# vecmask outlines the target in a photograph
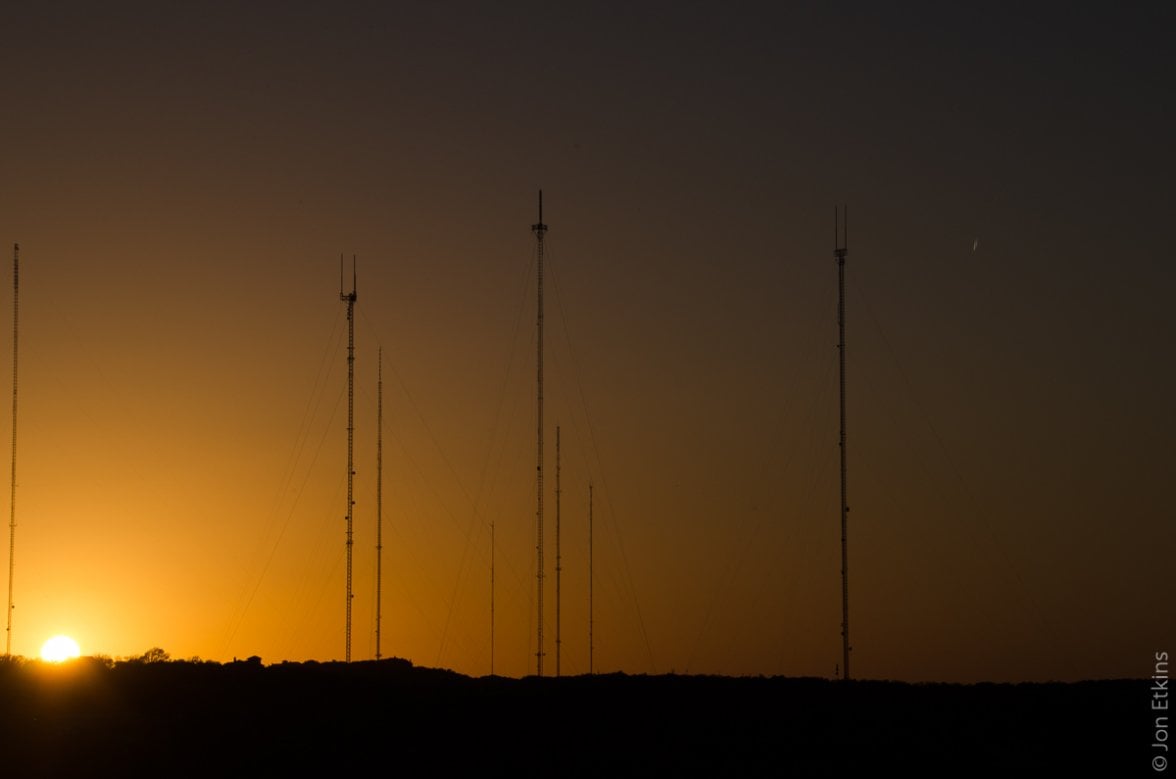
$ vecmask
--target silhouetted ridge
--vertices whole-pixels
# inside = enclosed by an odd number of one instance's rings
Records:
[[[0,663],[0,716],[8,775],[214,775],[326,770],[332,775],[373,765],[385,770],[436,773],[530,771],[535,748],[544,763],[559,750],[561,772],[573,775],[666,774],[819,776],[893,769],[922,772],[1020,774],[1040,769],[1045,775],[1105,769],[1126,776],[1134,763],[1147,758],[1149,684],[1145,679],[1039,684],[912,684],[882,681],[835,681],[807,678],[606,674],[552,678],[468,677],[449,670],[417,667],[407,660],[262,664],[259,657],[222,664],[197,661],[108,661],[87,658],[58,667],[34,663]],[[522,722],[538,729],[538,739],[520,739]]]

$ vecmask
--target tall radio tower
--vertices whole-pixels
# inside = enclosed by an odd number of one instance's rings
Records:
[[[544,489],[544,452],[543,340],[543,323],[544,319],[543,292],[544,237],[547,229],[542,217],[542,190],[539,194],[539,220],[531,227],[537,238],[537,460],[536,480],[537,484],[537,640],[536,662],[537,674],[540,678],[543,674],[544,645],[543,630],[544,602],[543,596],[544,572],[544,513],[543,509]]]
[[[845,319],[845,293],[844,270],[847,251],[847,207],[843,205],[839,219],[838,211],[835,207],[835,257],[838,268],[839,383],[840,423],[839,447],[840,453],[841,551],[843,666],[843,680],[850,680],[850,655],[848,589],[847,519],[848,512],[846,475],[847,469],[846,434]]]
[[[341,276],[340,299],[347,304],[348,338],[348,410],[347,433],[347,495],[346,518],[346,574],[345,661],[350,663],[351,657],[352,612],[353,599],[352,576],[353,541],[353,478],[355,473],[353,459],[354,423],[354,308],[357,297],[355,259],[353,254],[353,271],[352,290],[348,293],[344,292],[343,279],[343,264],[341,255]]]
[[[10,523],[7,620],[6,633],[6,655],[11,655],[12,631],[12,621],[14,608],[13,597],[15,536],[16,520],[15,502],[16,490],[17,436],[18,343],[19,309],[19,245],[14,243],[13,258],[13,283],[14,287],[13,320],[13,370],[12,393],[12,443],[11,466]]]

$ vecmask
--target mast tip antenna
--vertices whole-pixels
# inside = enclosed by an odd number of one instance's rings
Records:
[[[345,272],[344,253],[340,253],[340,299],[346,302],[349,300],[354,301],[357,297],[356,291],[357,287],[356,259],[356,255],[353,254],[353,270],[352,289],[350,293],[345,292]]]
[[[543,208],[542,188],[538,192],[538,210],[539,218],[537,223],[532,226],[532,230],[540,235],[545,232],[548,228],[543,222],[543,218],[542,214]]]

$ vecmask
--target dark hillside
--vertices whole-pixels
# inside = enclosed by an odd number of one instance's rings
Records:
[[[1143,775],[1150,772],[1152,722],[1147,680],[1050,684],[919,685],[864,681],[841,683],[817,679],[607,675],[540,679],[471,678],[445,671],[414,667],[405,661],[294,664],[159,662],[105,663],[83,659],[62,667],[11,663],[0,665],[0,741],[5,775],[271,775],[288,772],[403,774],[643,775],[786,776],[872,775],[885,768],[931,775]]]

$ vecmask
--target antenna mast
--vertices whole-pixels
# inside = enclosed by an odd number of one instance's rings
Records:
[[[555,673],[556,677],[560,677],[561,623],[560,607],[561,603],[561,565],[560,540],[560,426],[556,425],[556,485],[555,489],[556,503],[555,543],[556,557],[555,571],[556,575],[556,624],[555,631],[556,658]]]
[[[531,227],[537,238],[537,446],[537,470],[536,474],[537,492],[537,643],[536,661],[537,675],[542,677],[544,650],[543,627],[544,601],[543,596],[544,572],[544,513],[543,508],[544,488],[543,467],[544,463],[543,446],[544,419],[543,414],[543,322],[544,318],[543,295],[544,236],[547,228],[542,219],[542,190],[539,194],[539,221]]]
[[[347,304],[348,336],[348,410],[347,435],[347,502],[346,525],[346,593],[345,662],[351,662],[352,610],[353,595],[352,582],[353,534],[353,478],[355,473],[353,459],[354,427],[354,308],[357,297],[356,282],[355,257],[353,254],[353,280],[351,293],[344,293],[342,284],[343,262],[341,255],[341,286],[340,299]]]
[[[845,293],[844,270],[847,251],[847,207],[842,205],[840,217],[835,207],[835,257],[838,268],[838,308],[840,388],[840,433],[839,438],[840,460],[841,522],[841,551],[843,664],[842,679],[850,680],[850,661],[848,583],[847,522],[848,513],[846,472],[847,468],[846,433],[845,322]]]
[[[377,399],[377,482],[376,501],[377,505],[376,582],[376,638],[375,657],[377,661],[381,659],[382,582],[382,475],[383,471],[382,442],[382,346],[378,350]]]
[[[13,276],[14,294],[13,313],[13,370],[12,393],[12,445],[11,468],[10,517],[10,530],[6,646],[5,655],[11,655],[13,604],[14,560],[16,518],[15,506],[16,488],[17,439],[18,339],[19,311],[19,244],[14,243],[13,254]]]
[[[588,524],[589,536],[588,540],[589,562],[589,628],[588,632],[589,644],[589,674],[593,675],[593,653],[594,649],[593,636],[594,621],[593,598],[593,486],[590,480],[589,489]]]
[[[495,676],[495,654],[494,650],[495,636],[495,523],[491,519],[490,526],[491,560],[490,561],[490,676]]]

